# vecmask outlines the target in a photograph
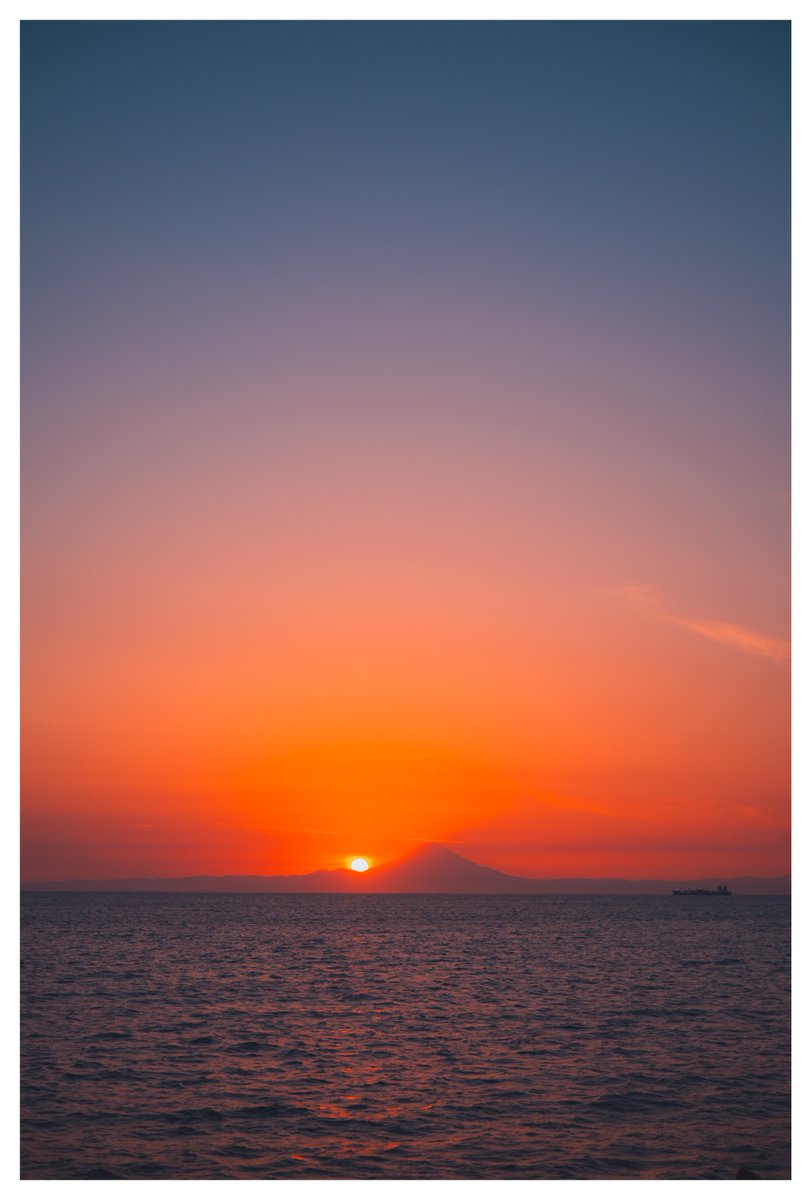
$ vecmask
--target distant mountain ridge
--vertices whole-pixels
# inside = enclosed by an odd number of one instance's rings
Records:
[[[683,880],[630,880],[619,878],[528,878],[515,876],[476,863],[439,843],[426,843],[405,855],[360,873],[345,869],[319,870],[305,874],[268,876],[245,875],[167,877],[116,879],[83,879],[21,882],[22,891],[75,891],[331,893],[342,894],[384,893],[403,894],[668,894],[676,887],[715,888],[721,880],[717,877]],[[723,880],[734,894],[765,895],[790,895],[792,877],[785,875],[769,878],[749,876],[727,877]]]

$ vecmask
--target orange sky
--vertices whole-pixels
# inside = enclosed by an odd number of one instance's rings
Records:
[[[681,878],[789,870],[789,436],[787,96],[784,36],[688,28],[673,60],[655,25],[614,28],[615,52],[571,26],[480,32],[473,24],[390,44],[385,28],[261,27],[245,45],[238,25],[223,27],[213,48],[204,27],[84,31],[78,26],[27,31],[23,99],[22,724],[23,879],[300,871],[399,854],[417,841],[445,841],[477,861],[516,873]],[[328,41],[358,36],[381,49],[330,54]],[[640,37],[656,56],[652,73],[635,47]]]
[[[788,854],[788,649],[777,623],[753,625],[770,587],[750,563],[730,558],[709,569],[713,548],[695,540],[690,514],[673,513],[629,454],[598,504],[587,491],[595,464],[562,442],[527,456],[518,429],[441,445],[434,422],[421,441],[367,426],[347,445],[338,433],[316,468],[292,431],[275,459],[212,444],[199,429],[179,464],[135,425],[111,471],[68,456],[53,468],[77,495],[74,513],[55,502],[46,509],[52,540],[40,542],[30,517],[24,615],[24,877],[298,871],[341,864],[348,855],[386,858],[418,840],[447,841],[481,862],[526,874],[690,875],[783,872]],[[667,521],[678,572],[644,538],[653,519]],[[765,522],[780,519],[785,502],[763,494],[748,501]],[[639,582],[645,560],[654,560],[670,590]],[[217,492],[216,472],[232,472],[239,488]],[[566,473],[557,466],[557,453],[572,455]]]

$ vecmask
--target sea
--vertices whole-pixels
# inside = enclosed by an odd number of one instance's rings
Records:
[[[168,894],[51,892],[22,894],[22,1177],[46,1179],[735,1179],[741,1171],[767,1180],[790,1177],[790,900],[784,897]]]

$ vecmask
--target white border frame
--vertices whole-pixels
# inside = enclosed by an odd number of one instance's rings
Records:
[[[0,68],[2,148],[6,179],[2,192],[2,315],[0,333],[5,386],[0,411],[0,486],[2,493],[0,548],[3,563],[0,757],[4,797],[3,878],[8,889],[5,910],[7,956],[14,959],[15,969],[2,994],[5,1084],[0,1095],[5,1143],[0,1177],[37,1194],[56,1189],[78,1198],[88,1181],[19,1181],[19,1017],[19,808],[19,238],[19,20],[291,20],[440,20],[792,20],[793,64],[792,208],[793,266],[792,542],[793,664],[792,715],[793,747],[793,876],[801,880],[808,847],[809,747],[809,614],[811,610],[808,521],[811,490],[804,468],[809,461],[808,276],[809,246],[809,102],[808,7],[797,0],[773,4],[758,0],[673,3],[637,0],[613,5],[607,0],[529,3],[524,0],[387,0],[302,0],[295,2],[235,0],[228,6],[211,0],[130,3],[78,0],[74,3],[19,0],[0,16]],[[272,1188],[277,1200],[346,1200],[352,1195],[412,1200],[418,1187],[420,1200],[457,1200],[468,1194],[487,1200],[504,1187],[515,1200],[543,1189],[545,1200],[582,1196],[583,1188],[598,1187],[603,1195],[624,1196],[629,1186],[637,1196],[666,1186],[673,1200],[702,1189],[716,1200],[730,1195],[736,1181],[423,1181],[204,1181],[130,1181],[126,1197],[139,1198],[149,1190],[205,1188],[221,1197],[227,1188]],[[794,1163],[791,1181],[763,1181],[757,1196],[805,1185],[811,1180],[800,1132],[809,1116],[807,1015],[811,1010],[808,982],[807,925],[808,898],[795,896],[793,949],[794,967],[793,1038]],[[96,1183],[93,1194],[105,1200],[118,1183]]]

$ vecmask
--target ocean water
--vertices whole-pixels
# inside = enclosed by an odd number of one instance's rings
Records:
[[[789,1177],[789,900],[778,897],[405,896],[70,894],[22,895],[22,1174],[28,1178],[734,1178],[741,1166],[764,1178]]]

